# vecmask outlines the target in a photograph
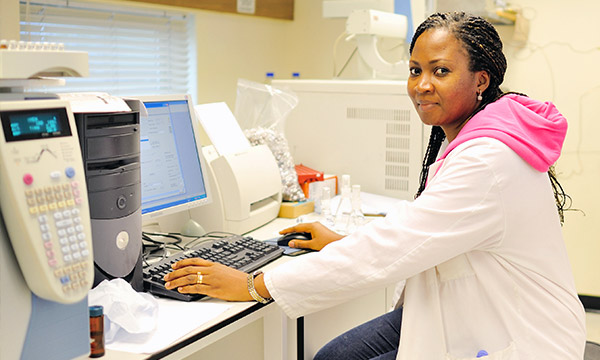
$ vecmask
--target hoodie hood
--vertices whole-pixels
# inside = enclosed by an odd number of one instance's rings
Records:
[[[559,157],[566,134],[567,128],[567,121],[552,103],[537,101],[524,96],[513,94],[508,94],[489,104],[466,123],[457,136],[448,146],[441,158],[442,160],[457,146],[469,140],[481,137],[487,137],[497,139],[509,147],[534,168],[541,172],[547,172],[550,166],[556,162]]]

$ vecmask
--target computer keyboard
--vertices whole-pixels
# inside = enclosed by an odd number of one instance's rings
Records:
[[[195,301],[205,296],[198,294],[182,294],[175,290],[169,290],[164,287],[164,276],[172,270],[171,264],[183,259],[197,257],[226,265],[245,272],[251,272],[283,255],[283,250],[277,246],[260,241],[247,236],[231,235],[231,236],[205,241],[181,252],[176,253],[157,262],[143,269],[144,285],[144,290],[154,295],[185,301]]]

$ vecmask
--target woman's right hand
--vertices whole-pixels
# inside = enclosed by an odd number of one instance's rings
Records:
[[[289,228],[284,229],[280,231],[282,235],[293,232],[307,232],[311,234],[312,238],[311,240],[304,240],[296,239],[289,242],[288,246],[295,248],[302,248],[316,250],[320,250],[330,243],[342,239],[344,236],[334,232],[319,222],[315,222],[311,223],[301,223]]]

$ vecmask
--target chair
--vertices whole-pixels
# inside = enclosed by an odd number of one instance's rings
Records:
[[[587,341],[586,344],[584,355],[584,360],[600,360],[600,344],[591,341]]]

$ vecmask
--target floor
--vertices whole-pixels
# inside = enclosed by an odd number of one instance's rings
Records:
[[[592,341],[600,344],[600,311],[593,311],[595,312],[588,311],[586,314],[587,341]]]

